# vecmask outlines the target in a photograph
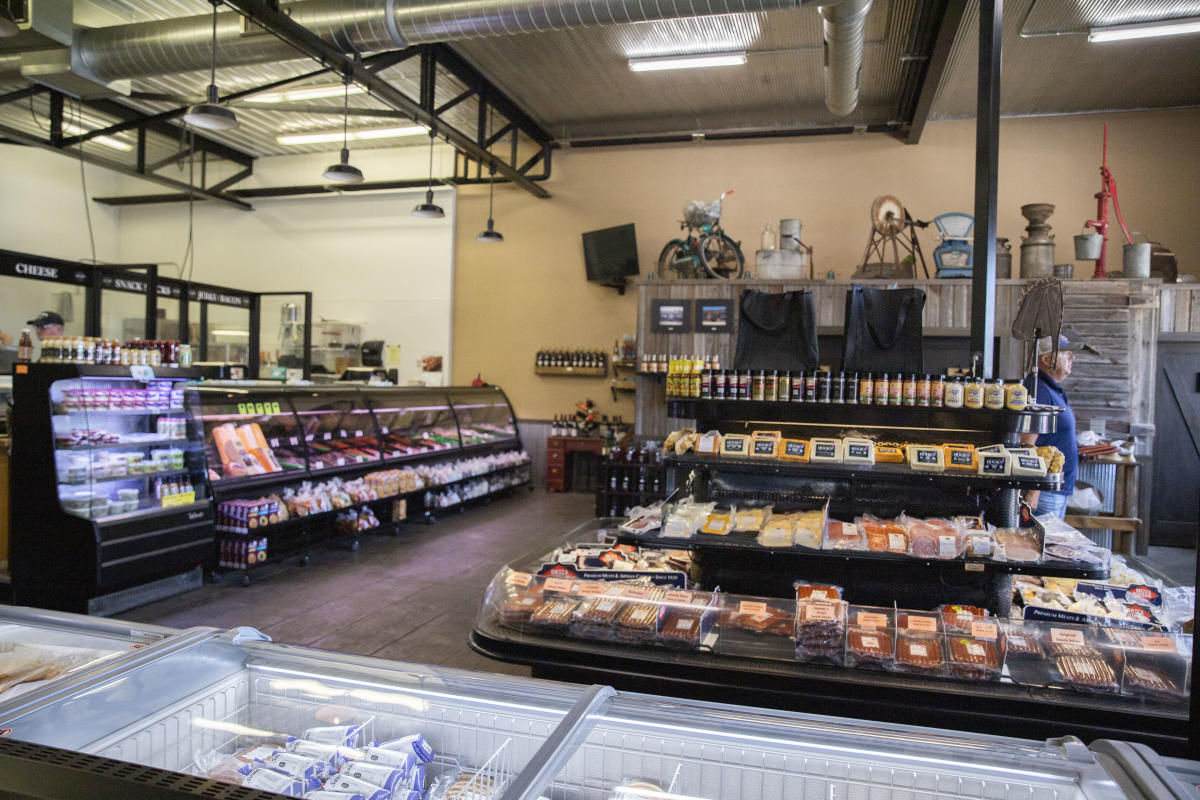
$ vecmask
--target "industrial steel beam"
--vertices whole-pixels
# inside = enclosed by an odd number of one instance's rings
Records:
[[[274,4],[263,0],[226,0],[226,4],[242,13],[245,17],[294,47],[299,51],[363,87],[379,100],[399,111],[406,113],[414,120],[438,131],[450,144],[468,155],[494,165],[497,172],[536,197],[549,197],[549,192],[517,171],[516,167],[489,153],[468,135],[445,123],[430,109],[423,108],[420,101],[412,99],[386,81],[362,63],[344,54],[311,31],[294,21]]]
[[[428,178],[365,182],[358,184],[317,184],[271,187],[237,190],[231,190],[224,194],[241,199],[275,198],[311,195],[321,195],[336,194],[343,192],[362,192],[419,188],[425,188],[430,183]],[[189,199],[186,193],[180,194],[167,194],[97,197],[91,198],[97,202],[114,206],[122,206],[179,202],[185,202]],[[443,183],[449,185],[450,181],[439,181],[435,179],[434,184]],[[205,199],[198,195],[196,199]],[[217,184],[210,191],[221,185]]]
[[[182,126],[166,120],[148,120],[142,112],[112,100],[104,99],[81,100],[85,106],[132,124],[134,128],[144,128],[149,131],[171,138],[178,138],[184,130]],[[188,135],[197,151],[212,154],[247,167],[254,160],[254,156],[190,130]],[[91,134],[102,135],[97,132],[67,138],[63,141],[66,146],[94,138]]]
[[[997,227],[998,167],[1000,102],[1002,10],[1003,0],[979,0],[978,71],[976,129],[974,227],[970,347],[973,364],[984,379],[992,377],[994,344],[996,259],[995,246]]]
[[[24,88],[0,95],[0,105],[2,105],[34,96],[48,90],[43,86],[35,84]]]
[[[922,62],[920,79],[915,91],[915,101],[910,107],[902,108],[898,119],[910,121],[905,140],[908,144],[918,144],[931,111],[937,93],[948,67],[952,47],[964,20],[967,3],[955,0],[944,4],[928,58]]]
[[[19,130],[0,125],[0,136],[17,143],[66,154],[71,157],[80,158],[87,163],[102,167],[118,173],[147,180],[186,193],[182,196],[186,199],[188,193],[194,193],[196,197],[221,202],[243,210],[254,210],[251,205],[239,199],[220,192],[191,187],[185,183],[151,173],[140,173],[135,169],[118,162],[96,156],[85,149],[81,151],[69,152],[47,140],[41,139]]]

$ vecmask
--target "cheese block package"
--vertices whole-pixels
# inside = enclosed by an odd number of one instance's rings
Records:
[[[811,440],[810,462],[815,463],[843,463],[843,443],[841,439],[816,437]]]
[[[698,454],[715,455],[719,455],[723,440],[722,434],[716,430],[711,430],[699,436],[695,446],[695,450]]]
[[[871,440],[860,437],[845,437],[843,441],[843,463],[866,464],[874,464],[876,460],[874,444]]]
[[[778,432],[756,432],[752,435],[748,455],[755,458],[776,458],[779,454],[781,438]]]
[[[1015,476],[1036,477],[1044,477],[1047,473],[1047,466],[1044,459],[1035,454],[1030,455],[1010,451],[1011,463],[1011,474]]]
[[[862,551],[867,549],[865,537],[854,522],[844,522],[833,520],[829,520],[826,527],[823,549],[834,550],[849,550]]]
[[[782,460],[805,463],[810,462],[810,442],[806,439],[781,439],[779,456]]]
[[[978,465],[976,452],[973,445],[965,444],[943,444],[945,463],[946,467],[952,469],[976,470]]]
[[[945,471],[946,466],[945,459],[945,450],[941,447],[934,445],[911,444],[906,446],[908,466],[915,471],[923,471],[940,473]]]
[[[1007,452],[1000,453],[977,451],[978,461],[978,473],[983,476],[996,477],[1008,477],[1011,473],[1011,458]]]
[[[739,508],[734,515],[734,530],[740,532],[760,532],[770,517],[772,510],[771,506],[759,508]]]
[[[875,443],[874,447],[875,453],[875,461],[878,463],[903,463],[905,459],[903,446],[896,443]]]

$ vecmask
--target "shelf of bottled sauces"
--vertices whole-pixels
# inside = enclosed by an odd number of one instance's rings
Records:
[[[188,367],[192,365],[192,347],[175,340],[129,340],[122,344],[118,340],[81,336],[77,337],[55,337],[44,340],[38,362],[120,366],[151,366]]]
[[[819,403],[1003,410],[1024,410],[1030,403],[1027,387],[1018,380],[988,379],[973,376],[932,374],[836,372],[825,369],[798,371],[767,369],[721,369],[702,359],[672,359],[666,379],[666,397],[802,403]]]
[[[588,369],[607,369],[607,355],[604,351],[592,350],[543,350],[536,353],[535,367],[543,368],[570,367]]]

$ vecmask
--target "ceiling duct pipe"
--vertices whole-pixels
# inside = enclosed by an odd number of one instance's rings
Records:
[[[402,48],[410,45],[562,29],[797,8],[813,0],[659,0],[653,3],[634,0],[453,0],[438,2],[406,0],[302,0],[285,6],[291,19],[346,52],[368,52]],[[212,43],[212,15],[198,16],[79,30],[72,48],[72,70],[102,82],[208,69]],[[851,112],[858,100],[858,74],[862,63],[864,21],[871,0],[845,0],[818,8],[824,20],[827,106],[840,116]],[[227,67],[293,60],[299,55],[290,45],[246,23],[239,13],[217,14],[217,65]],[[5,64],[0,62],[0,77],[4,77]]]
[[[863,60],[866,18],[873,0],[842,0],[837,3],[819,5],[818,10],[822,20],[824,43],[824,74],[826,107],[835,115],[845,116],[851,113],[858,105],[860,86],[860,74]]]

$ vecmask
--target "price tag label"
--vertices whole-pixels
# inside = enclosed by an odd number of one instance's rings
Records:
[[[361,438],[363,435],[363,431],[361,430],[356,430],[355,433],[355,438]]]
[[[178,494],[165,496],[161,499],[161,507],[165,508],[189,505],[195,502],[195,497],[194,493],[182,493]]]
[[[331,440],[332,436],[331,432],[326,432],[324,433],[323,434],[323,440],[327,441]]]
[[[911,644],[909,647],[909,651],[912,656],[923,658],[928,658],[928,650],[925,644]]]
[[[130,366],[130,374],[133,379],[141,381],[150,381],[155,379],[155,375],[151,366]]]
[[[314,434],[306,434],[305,436],[305,440],[306,442],[310,442],[314,441]]]
[[[690,592],[674,590],[666,593],[664,598],[668,603],[677,604],[690,604],[694,601]]]
[[[268,440],[268,445],[273,449],[279,447],[280,443],[279,438],[272,438]]]
[[[878,638],[874,636],[864,636],[861,640],[862,646],[867,649],[877,649],[881,646]]]
[[[648,599],[651,595],[651,590],[645,587],[631,587],[625,590],[625,596],[635,599]]]
[[[938,537],[938,554],[940,558],[954,558],[957,554],[957,546],[956,537],[952,535],[943,535]]]
[[[971,635],[973,638],[991,641],[998,639],[998,627],[995,623],[989,622],[973,622],[971,625]]]
[[[936,633],[938,629],[938,624],[936,618],[910,615],[907,618],[905,627],[909,630],[915,631]]]
[[[983,657],[985,654],[985,649],[980,645],[976,643],[966,643],[966,650],[969,655],[973,657]]]
[[[803,606],[803,618],[807,621],[831,621],[837,619],[836,607],[833,603],[817,602],[815,603],[808,603]]]
[[[1141,643],[1144,649],[1157,652],[1176,652],[1176,647],[1175,642],[1171,637],[1161,636],[1142,636]]]
[[[740,601],[738,609],[739,613],[746,614],[753,616],[761,616],[769,614],[766,603],[759,601]]]
[[[292,436],[293,437],[289,437],[289,444],[293,446],[297,446],[299,442],[298,441],[298,437]]]
[[[738,437],[726,437],[723,443],[723,448],[725,452],[732,453],[740,453],[744,452],[746,439]]]
[[[907,552],[907,541],[905,535],[891,533],[893,534],[888,534],[889,550],[896,552]]]
[[[508,580],[513,584],[524,587],[529,585],[533,577],[531,574],[522,572],[515,572],[510,575]]]
[[[592,581],[581,584],[579,593],[584,596],[595,596],[603,594],[606,588],[604,584],[596,581]]]
[[[570,593],[572,585],[570,580],[558,578],[550,578],[545,581],[544,588],[548,591],[563,593]]]
[[[860,612],[856,613],[856,622],[858,626],[869,628],[880,628],[887,627],[888,622],[888,618],[885,614],[872,612]]]
[[[344,439],[347,438],[347,431],[344,429],[340,429],[338,433],[340,439]]]
[[[1079,630],[1052,628],[1050,632],[1052,642],[1057,644],[1077,646],[1083,646],[1085,643],[1083,632]]]
[[[389,434],[389,429],[387,426],[383,426],[382,428],[381,426],[381,431],[382,435],[386,435]]]

